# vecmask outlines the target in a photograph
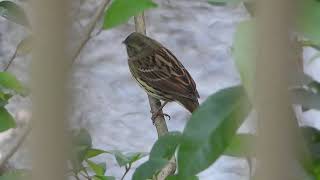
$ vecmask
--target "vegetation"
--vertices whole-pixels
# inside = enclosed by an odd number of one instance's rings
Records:
[[[239,23],[236,30],[232,52],[234,59],[242,80],[242,85],[227,88],[214,93],[203,103],[186,124],[183,132],[170,132],[157,140],[149,153],[136,152],[132,153],[125,153],[115,150],[103,150],[92,147],[91,137],[85,129],[72,131],[73,143],[72,155],[70,159],[71,165],[68,175],[78,179],[82,178],[98,180],[111,180],[116,178],[108,175],[108,170],[105,163],[101,164],[94,162],[91,158],[104,154],[113,155],[119,166],[124,168],[124,177],[136,161],[148,155],[148,160],[136,168],[132,180],[153,179],[174,155],[177,159],[178,172],[166,179],[171,180],[191,180],[198,179],[196,175],[210,166],[222,155],[226,155],[247,158],[250,166],[250,158],[254,156],[250,147],[254,146],[255,134],[237,134],[237,130],[252,110],[251,106],[255,73],[255,47],[253,36],[255,32],[255,14],[253,10],[255,5],[254,0],[209,0],[209,3],[215,5],[244,4],[252,18]],[[294,31],[297,35],[298,43],[301,47],[311,47],[320,51],[320,2],[316,0],[300,0]],[[10,98],[17,95],[28,96],[27,88],[11,73],[6,72],[7,66],[4,71],[0,73],[0,133],[15,127],[15,120],[5,107],[9,102]],[[134,2],[127,0],[114,0],[105,12],[103,29],[108,30],[128,21],[131,17],[148,9],[157,8],[156,4],[150,0],[138,0]],[[309,127],[301,127],[299,132],[303,135],[308,151],[304,156],[309,157],[299,161],[301,179],[320,179],[319,151],[320,133],[317,129]],[[301,105],[305,111],[312,109],[320,110],[320,83],[304,74],[302,84],[296,84],[293,88],[289,87],[293,104]],[[0,16],[29,29],[29,23],[22,8],[18,4],[8,1],[0,1]],[[16,54],[28,54],[31,49],[32,38],[30,34],[26,39],[22,40],[10,62],[15,58]],[[27,175],[29,170],[13,170],[0,176],[0,180],[22,179]],[[315,57],[309,61],[314,61]]]

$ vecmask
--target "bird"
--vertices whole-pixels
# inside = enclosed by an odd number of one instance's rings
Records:
[[[195,82],[188,71],[186,69],[173,53],[157,41],[147,36],[137,32],[132,32],[123,42],[126,47],[128,58],[128,63],[129,69],[133,77],[141,87],[145,90],[147,94],[159,100],[164,101],[157,111],[152,112],[152,120],[154,121],[156,117],[160,115],[164,106],[169,102],[173,102],[174,101],[180,104],[191,113],[195,111],[199,106],[198,98],[200,98],[198,91],[197,91]],[[167,114],[162,114],[167,116]]]

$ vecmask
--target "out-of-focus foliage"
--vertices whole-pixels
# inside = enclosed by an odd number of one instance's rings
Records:
[[[4,173],[1,177],[0,175],[0,180],[23,180],[30,179],[30,172],[26,170],[13,170],[15,171],[11,171]]]
[[[207,168],[220,157],[232,141],[232,139],[235,135],[237,130],[246,118],[251,109],[249,101],[243,87],[238,86],[224,89],[210,96],[191,117],[186,126],[183,133],[183,139],[178,151],[178,168],[179,166],[178,174],[181,178],[195,175]]]
[[[72,140],[71,163],[72,167],[71,168],[72,173],[73,171],[73,176],[77,176],[77,177],[81,174],[86,174],[87,177],[89,173],[88,171],[90,171],[94,174],[86,178],[90,178],[96,180],[113,180],[116,178],[112,176],[107,176],[107,167],[106,163],[97,163],[90,159],[103,154],[109,154],[114,156],[120,167],[125,166],[129,170],[133,163],[146,156],[146,153],[138,152],[128,153],[124,153],[118,150],[109,151],[100,149],[92,148],[92,139],[88,131],[84,129],[75,130],[71,133],[72,135]]]
[[[15,128],[16,126],[15,120],[14,119],[11,115],[4,107],[0,107],[0,132],[6,131],[7,130],[11,128]]]
[[[127,22],[131,17],[148,9],[157,7],[157,4],[156,4],[150,0],[134,0],[136,1],[128,0],[114,0],[110,6],[107,10],[105,14],[104,23],[103,28],[108,29],[114,27],[123,23]]]
[[[161,169],[175,153],[177,150],[178,162],[178,174],[169,178],[174,179],[194,179],[197,174],[207,168],[217,160],[217,158],[221,156],[232,142],[237,130],[250,112],[251,108],[249,101],[243,88],[239,86],[224,89],[210,96],[193,114],[191,118],[188,122],[182,134],[177,132],[173,132],[159,138],[152,148],[150,155],[149,160],[139,167],[134,174],[133,178],[134,180],[151,178],[161,170]]]
[[[3,92],[10,93],[8,94],[14,95],[18,94],[24,96],[22,95],[26,95],[26,90],[23,86],[16,78],[16,77],[11,74],[7,72],[0,72],[0,91]]]
[[[248,94],[251,99],[252,100],[254,92],[253,91],[254,84],[255,78],[255,59],[257,50],[254,36],[255,36],[256,33],[255,24],[253,20],[248,20],[250,21],[244,21],[240,23],[237,27],[234,37],[234,42],[232,50],[232,54],[241,77],[242,83]]]
[[[11,114],[9,113],[5,107],[9,102],[9,99],[13,96],[18,94],[19,95],[26,95],[26,91],[24,87],[22,85],[16,78],[16,77],[9,73],[5,72],[0,72],[0,132],[2,132],[15,127],[16,125],[15,121]]]
[[[320,25],[319,21],[320,17],[320,1],[316,0],[300,0],[298,5],[297,5],[299,12],[298,10],[297,22],[298,30],[302,32],[305,36],[307,38],[313,42],[315,44],[320,45]]]
[[[27,19],[26,15],[24,11],[20,6],[13,2],[9,1],[0,1],[0,16],[1,16],[11,21],[24,26],[29,26],[29,23]]]

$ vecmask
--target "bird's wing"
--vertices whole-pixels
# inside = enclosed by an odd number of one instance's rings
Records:
[[[133,62],[137,63],[136,66],[137,73],[140,79],[142,80],[150,86],[154,88],[162,91],[167,94],[193,99],[197,99],[199,95],[196,89],[196,86],[194,81],[188,72],[184,67],[170,51],[163,47],[150,55],[140,59]]]

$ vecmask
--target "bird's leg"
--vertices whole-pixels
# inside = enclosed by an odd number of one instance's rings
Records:
[[[169,118],[170,121],[171,118],[168,114],[162,113],[161,112],[163,108],[169,101],[165,101],[159,108],[156,112],[153,112],[151,109],[152,117],[151,118],[153,122],[154,123],[157,116],[159,116],[161,114]]]

